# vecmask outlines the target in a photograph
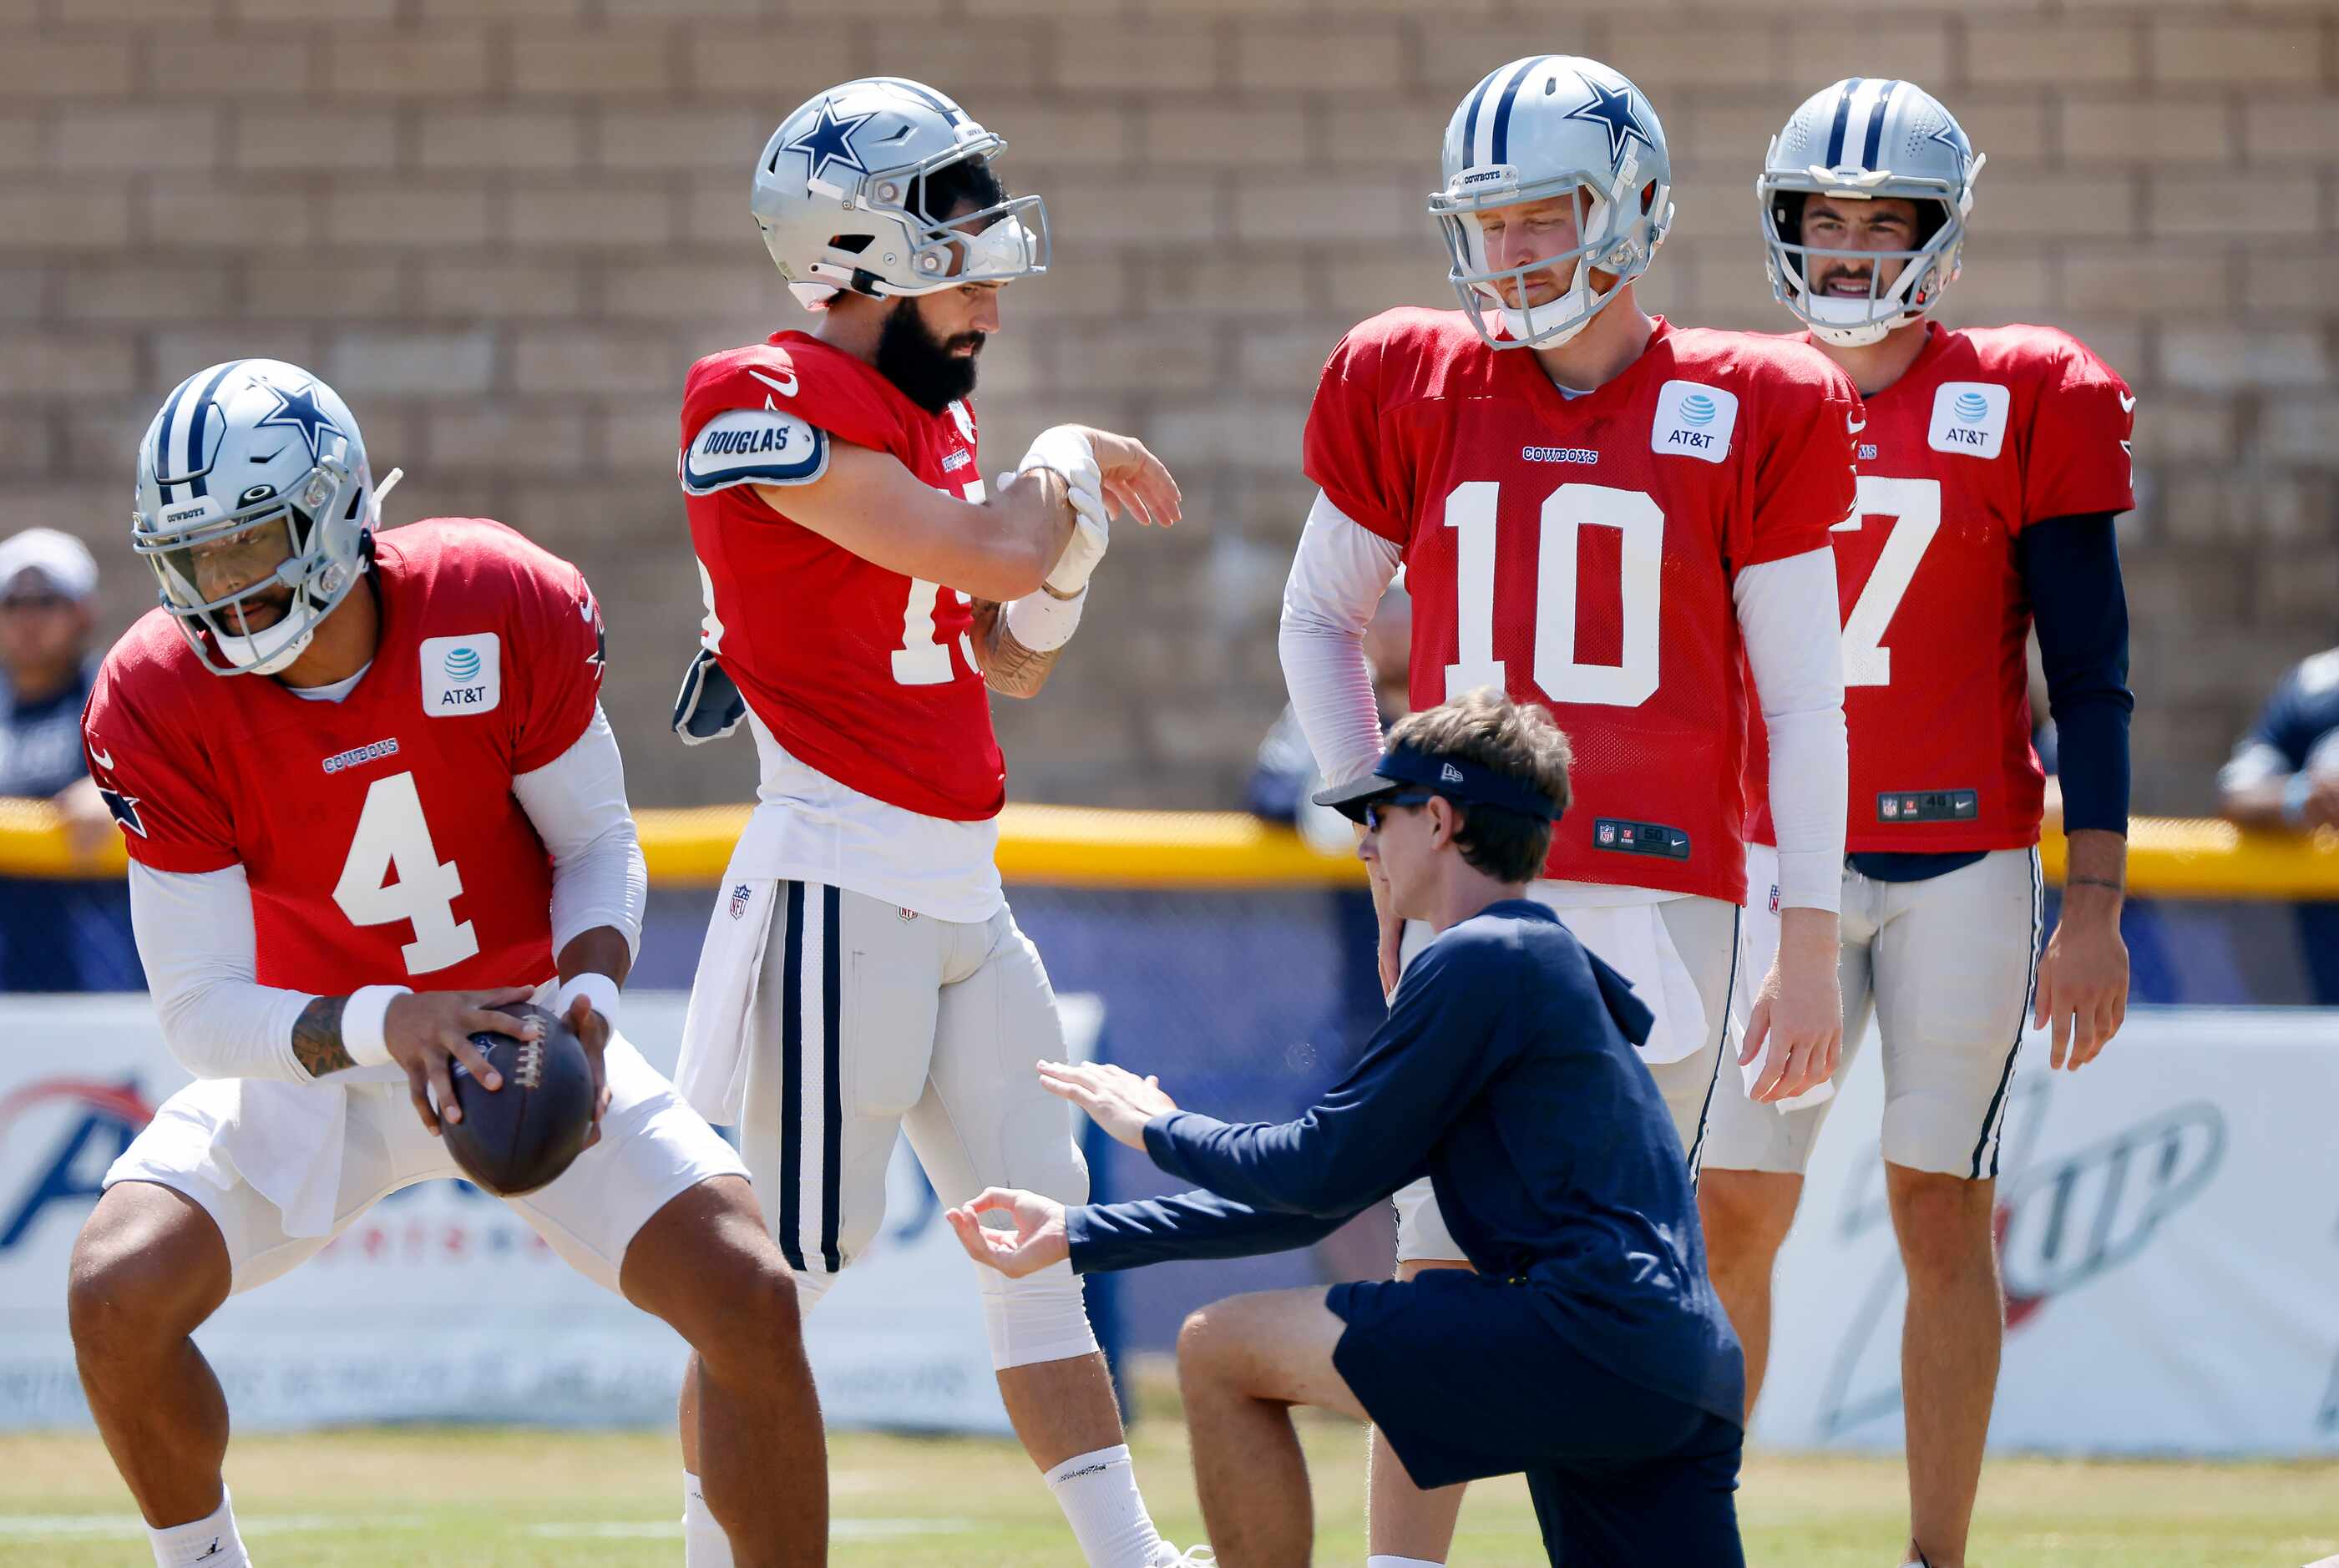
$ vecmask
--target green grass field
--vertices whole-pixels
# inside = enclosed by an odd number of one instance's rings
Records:
[[[677,1451],[672,1435],[468,1428],[367,1430],[240,1440],[228,1470],[246,1541],[262,1568],[317,1564],[368,1568],[554,1568],[680,1563]],[[2294,1568],[2339,1551],[2339,1463],[2245,1464],[2084,1463],[2008,1458],[1989,1467],[1972,1563],[1990,1568]],[[1021,1450],[1004,1442],[840,1434],[832,1438],[833,1562],[852,1568],[1079,1568],[1069,1537]],[[1900,1468],[1890,1461],[1763,1455],[1750,1462],[1741,1496],[1750,1562],[1762,1568],[1895,1568],[1903,1526]],[[130,1501],[94,1436],[0,1436],[0,1564],[65,1568],[115,1568],[151,1562]],[[1361,1434],[1339,1423],[1307,1426],[1318,1501],[1319,1563],[1362,1564]],[[1453,1561],[1458,1565],[1535,1564],[1543,1561],[1522,1487],[1507,1482],[1475,1488]],[[1168,1410],[1140,1424],[1135,1441],[1142,1481],[1160,1524],[1184,1544],[1201,1536],[1180,1425]]]

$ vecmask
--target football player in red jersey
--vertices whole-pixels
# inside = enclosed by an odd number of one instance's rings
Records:
[[[229,1416],[220,1385],[189,1336],[231,1295],[264,1284],[315,1255],[390,1190],[459,1171],[437,1135],[461,1114],[450,1090],[454,1064],[501,1088],[469,1032],[535,1033],[496,1009],[531,999],[564,1015],[585,1042],[602,1084],[595,1141],[551,1184],[508,1201],[565,1261],[672,1325],[691,1345],[707,1491],[745,1564],[811,1564],[825,1561],[825,1456],[793,1289],[737,1156],[615,1030],[620,991],[637,943],[646,883],[613,735],[598,704],[604,647],[598,609],[580,572],[492,520],[438,518],[385,534],[358,423],[331,388],[291,364],[249,359],[215,366],[181,383],[150,425],[138,456],[134,546],[157,576],[162,599],[106,656],[85,714],[86,756],[126,841],[134,935],[171,1050],[198,1080],[172,1097],[112,1168],[74,1255],[68,1302],[78,1365],[97,1425],[151,1528],[158,1564],[247,1563],[221,1474]]]
[[[762,769],[757,804],[730,861],[695,981],[678,1086],[710,1119],[739,1125],[745,1159],[809,1311],[877,1232],[891,1153],[903,1130],[944,1205],[1002,1185],[1081,1201],[1087,1173],[1062,1115],[1029,1068],[1064,1050],[1045,969],[1007,908],[993,855],[1005,780],[989,698],[1035,693],[1078,622],[1112,508],[1166,524],[1178,515],[1170,475],[1136,440],[1074,426],[1048,429],[992,494],[980,475],[971,393],[1005,283],[1044,270],[1048,236],[1038,197],[1008,198],[990,161],[1003,144],[943,94],[912,81],[875,76],[824,91],[784,120],[757,159],[751,202],[769,253],[817,323],[699,360],[686,381],[677,467],[708,610],[676,723],[686,739],[751,726]],[[1137,1489],[1108,1373],[1068,1264],[1017,1280],[978,1271],[994,1368],[1007,1412],[1091,1563],[1136,1568],[1182,1560],[1156,1533]]]
[[[1800,106],[1771,145],[1759,191],[1774,291],[1864,394],[1856,514],[1836,530],[1851,772],[1841,926],[1846,1046],[1856,1048],[1872,1011],[1881,1037],[1887,1097],[1881,1134],[1889,1200],[1909,1281],[1902,1356],[1914,1562],[1941,1568],[1963,1563],[1997,1373],[2002,1312],[1992,1244],[1993,1187],[2014,1060],[2027,1019],[2052,1030],[2051,1064],[2076,1069],[2098,1053],[2124,1017],[2129,963],[2119,932],[2128,796],[2127,623],[2113,518],[2133,504],[2129,441],[2134,400],[2121,379],[2066,332],[2036,326],[1948,330],[1925,319],[1955,277],[1980,158],[1948,110],[1910,83],[1856,77],[1828,87]],[[1702,1192],[1712,1272],[1748,1350],[1750,1410],[1767,1354],[1772,1265],[1791,1219],[1827,1100],[1755,1105],[1732,1085],[1716,1104]],[[2069,868],[2059,922],[2039,957],[2041,772],[2031,745],[2024,643],[2035,621],[2058,742]],[[1768,939],[1769,851],[1757,847],[1746,930],[1753,962]],[[1755,838],[1773,843],[1755,776]]]
[[[1632,291],[1671,222],[1668,152],[1657,115],[1632,83],[1596,61],[1547,54],[1511,62],[1475,86],[1449,120],[1433,211],[1446,232],[1461,311],[1396,309],[1350,330],[1327,363],[1307,428],[1305,470],[1320,487],[1287,588],[1280,646],[1294,703],[1327,781],[1370,771],[1380,740],[1359,639],[1374,604],[1402,563],[1414,600],[1412,705],[1422,709],[1482,685],[1546,706],[1571,738],[1576,797],[1531,894],[1554,907],[1587,947],[1631,979],[1657,1018],[1643,1052],[1693,1166],[1722,1050],[1744,888],[1745,661],[1760,676],[1782,818],[1786,936],[1753,1004],[1767,1035],[1766,1096],[1799,1093],[1831,1072],[1841,1029],[1834,966],[1846,770],[1829,529],[1850,512],[1856,395],[1843,373],[1808,348],[1746,335],[1683,329],[1642,312]],[[1371,1534],[1377,1563],[1439,1561],[1449,1544],[1459,1491],[1422,1496],[1376,1440]],[[1399,1195],[1399,1275],[1463,1257],[1423,1183]],[[1400,935],[1384,918],[1383,981],[1397,984]]]

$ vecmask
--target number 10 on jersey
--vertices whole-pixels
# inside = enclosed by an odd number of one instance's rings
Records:
[[[1586,483],[1560,485],[1542,504],[1531,656],[1533,682],[1551,702],[1637,707],[1655,693],[1660,684],[1660,615],[1664,518],[1653,498],[1643,492]],[[1493,654],[1499,483],[1493,480],[1459,483],[1447,496],[1443,523],[1456,531],[1456,660],[1445,668],[1447,700],[1485,685],[1508,691],[1506,664]],[[1585,528],[1611,528],[1620,535],[1622,656],[1615,665],[1583,663],[1576,651],[1579,538]]]

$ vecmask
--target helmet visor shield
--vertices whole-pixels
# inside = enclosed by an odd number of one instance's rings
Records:
[[[910,271],[921,281],[897,287],[893,292],[913,295],[962,285],[1002,283],[1045,272],[1049,261],[1050,242],[1043,201],[1036,194],[1015,198],[942,222],[909,213],[920,237],[910,259]]]
[[[290,606],[294,589],[285,569],[299,566],[294,512],[291,507],[279,502],[271,517],[229,532],[217,533],[153,556],[154,566],[165,593],[176,606],[197,615],[215,629],[231,636],[248,636],[280,620]]]

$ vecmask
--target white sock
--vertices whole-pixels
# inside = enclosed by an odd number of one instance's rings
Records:
[[[684,1503],[685,1568],[734,1568],[734,1558],[727,1534],[706,1506],[699,1477],[687,1472],[684,1473]]]
[[[161,1529],[150,1528],[149,1534],[158,1568],[249,1568],[252,1563],[236,1530],[230,1494],[222,1484],[222,1499],[218,1508],[204,1519]]]
[[[1374,1554],[1367,1557],[1366,1568],[1445,1568],[1441,1562],[1389,1554]]]
[[[1125,1444],[1071,1457],[1047,1473],[1046,1480],[1091,1568],[1148,1568],[1160,1553],[1162,1540],[1149,1516],[1136,1484],[1130,1452]]]

